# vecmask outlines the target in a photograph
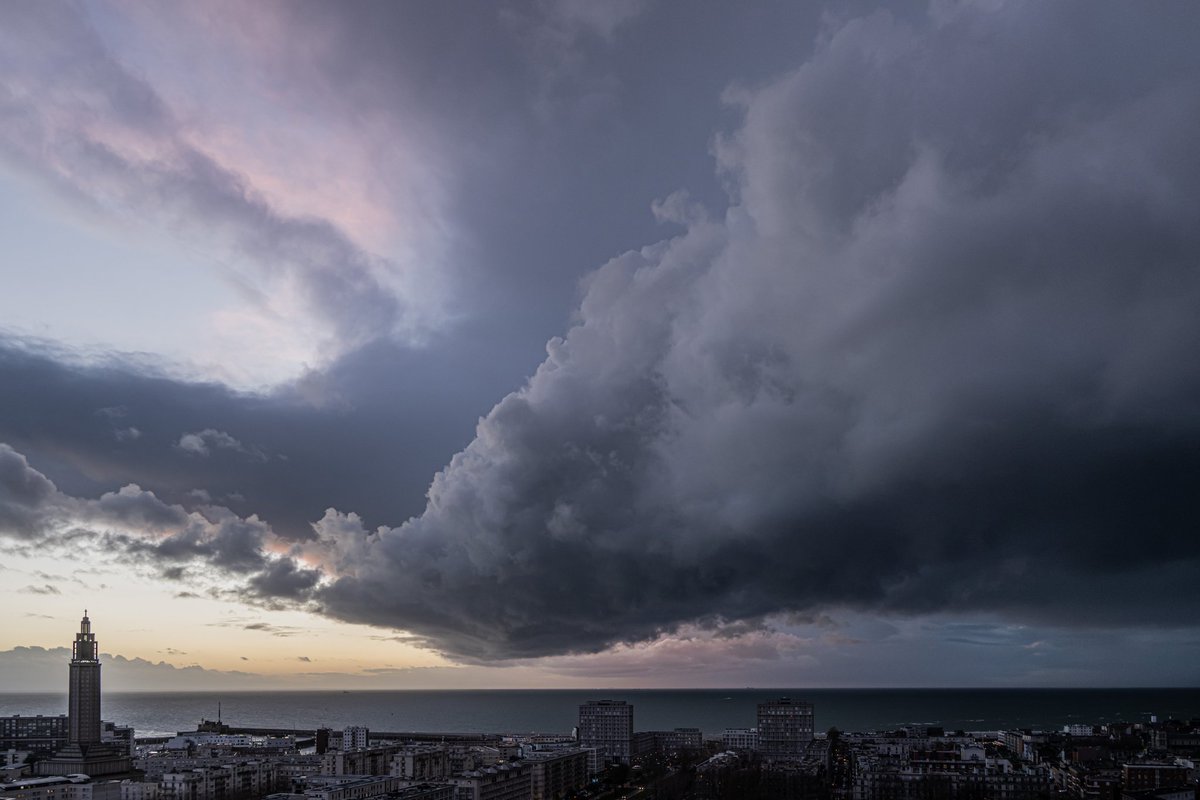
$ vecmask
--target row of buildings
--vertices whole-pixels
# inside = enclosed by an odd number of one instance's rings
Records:
[[[612,700],[588,701],[579,708],[578,740],[582,747],[595,748],[603,759],[628,764],[634,757],[655,751],[702,750],[704,746],[703,736],[699,728],[677,728],[671,731],[634,732],[633,706],[626,701]],[[811,703],[785,697],[757,704],[757,727],[750,729],[727,729],[723,738],[726,749],[743,749],[756,751],[766,760],[778,762],[794,762],[802,759],[814,737],[814,711]]]
[[[444,793],[447,800],[559,800],[587,786],[595,753],[578,747],[566,736],[555,747],[508,742],[499,747],[480,743],[383,743],[364,748],[320,754],[285,751],[275,747],[248,748],[244,742],[217,744],[213,741],[183,749],[163,749],[138,756],[127,773],[101,776],[74,775],[30,777],[0,784],[0,798],[7,800],[260,800],[393,800],[400,798],[440,798]]]
[[[639,769],[667,762],[670,784],[659,797],[722,800],[1195,800],[1200,758],[1200,720],[1141,724],[1073,725],[1061,731],[1016,730],[987,735],[908,728],[885,732],[815,735],[813,704],[785,697],[758,704],[755,728],[727,729],[719,741],[706,739],[698,728],[635,732],[633,705],[621,700],[593,700],[580,705],[577,728],[571,736],[417,735],[403,741],[383,741],[361,725],[338,731],[319,729],[303,742],[296,736],[238,732],[218,721],[135,751],[133,731],[101,720],[99,652],[86,611],[71,653],[68,715],[0,718],[0,752],[15,780],[0,781],[0,800],[557,800],[591,796],[596,776],[614,763]],[[34,775],[15,757],[26,752],[37,756]]]
[[[699,728],[635,732],[632,704],[616,700],[593,700],[579,707],[579,724],[573,737],[536,736],[472,742],[374,742],[365,726],[352,726],[338,732],[318,728],[308,753],[298,751],[295,737],[252,735],[235,731],[218,721],[164,741],[152,752],[135,754],[133,730],[102,721],[99,650],[86,611],[73,645],[69,671],[69,713],[64,716],[11,717],[0,720],[0,741],[13,756],[19,751],[34,755],[35,773],[0,784],[2,800],[258,800],[269,797],[273,800],[417,800],[557,800],[583,791],[593,777],[612,764],[627,765],[652,753],[700,753],[706,746]],[[759,705],[755,747],[767,758],[781,761],[796,760],[813,739],[812,705],[784,698]]]
[[[41,715],[13,715],[0,717],[0,753],[14,752],[31,753],[41,756],[50,756],[66,747],[69,742],[68,715],[45,716]],[[130,756],[134,755],[135,739],[134,729],[107,721],[101,721],[100,743],[116,748]]]
[[[1142,725],[1121,723],[1104,726],[1074,726],[1074,732],[1005,731],[1000,734],[953,732],[931,727],[864,733],[832,733],[812,740],[801,760],[768,761],[751,747],[728,748],[699,764],[691,797],[697,800],[1024,800],[1196,800],[1200,766],[1200,720]]]
[[[299,752],[295,736],[253,736],[231,730],[220,722],[202,722],[196,732],[180,733],[151,752],[135,753],[133,731],[101,720],[101,669],[98,645],[85,610],[69,661],[68,715],[0,718],[0,744],[16,779],[0,781],[0,797],[4,800],[319,800],[559,800],[585,787],[591,775],[608,761],[594,748],[580,747],[573,737],[530,737],[525,741],[460,741],[453,743],[374,743],[366,726],[350,726],[339,732],[318,729],[308,753]],[[32,754],[35,774],[29,776],[19,753],[23,762]]]

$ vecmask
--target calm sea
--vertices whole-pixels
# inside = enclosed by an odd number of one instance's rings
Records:
[[[1019,690],[937,689],[814,690],[796,689],[654,690],[532,690],[234,692],[208,693],[105,693],[103,718],[134,727],[138,736],[153,736],[194,729],[200,718],[215,719],[220,701],[223,721],[235,726],[311,729],[322,724],[337,729],[347,725],[365,725],[376,731],[467,732],[569,732],[577,719],[577,706],[589,699],[624,699],[635,706],[635,728],[644,731],[696,726],[708,734],[718,734],[726,727],[753,727],[757,702],[785,696],[812,701],[818,730],[835,726],[844,731],[882,730],[912,724],[978,731],[1023,727],[1054,729],[1070,723],[1141,722],[1156,714],[1159,719],[1200,717],[1200,689],[1053,689]],[[66,694],[0,694],[0,715],[66,713]]]

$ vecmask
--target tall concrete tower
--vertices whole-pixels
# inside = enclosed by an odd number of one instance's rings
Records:
[[[101,742],[101,667],[98,657],[98,645],[91,631],[91,623],[85,610],[80,629],[73,644],[72,657],[69,667],[69,743],[84,746]]]
[[[91,631],[91,623],[85,610],[80,629],[74,641],[69,669],[68,730],[68,743],[51,758],[38,761],[35,766],[35,774],[48,777],[82,774],[94,777],[127,773],[133,768],[128,751],[102,742],[100,662],[98,656],[98,645]]]

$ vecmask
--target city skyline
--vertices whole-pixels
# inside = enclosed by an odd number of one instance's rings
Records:
[[[903,706],[927,719],[943,711],[984,715],[858,728],[844,720],[818,734],[814,703],[786,696],[740,695],[757,701],[755,728],[730,727],[733,696],[720,699],[721,730],[696,725],[695,698],[679,703],[680,692],[639,693],[662,721],[664,698],[673,698],[672,727],[635,726],[635,705],[623,699],[589,700],[583,692],[562,693],[550,702],[504,702],[501,692],[435,692],[433,703],[413,716],[412,692],[393,692],[388,702],[375,692],[369,706],[352,707],[349,692],[320,694],[338,699],[312,707],[303,693],[253,693],[249,698],[261,716],[257,725],[229,724],[218,711],[216,720],[202,718],[193,730],[177,728],[179,714],[198,710],[197,696],[133,694],[118,713],[134,715],[149,731],[102,720],[97,637],[86,609],[71,649],[68,715],[0,715],[0,747],[6,749],[0,791],[9,800],[159,800],[186,797],[190,800],[554,800],[647,797],[717,800],[778,800],[852,797],[858,800],[941,797],[997,797],[1019,800],[1119,798],[1123,800],[1196,800],[1196,750],[1200,742],[1200,719],[1184,709],[1200,697],[1200,689],[967,692],[976,700],[945,703],[946,690],[915,692],[898,706],[881,691],[850,692],[874,714],[895,714]],[[516,721],[535,707],[543,712],[577,710],[577,725],[568,733],[543,726],[548,716],[532,727]],[[1166,701],[1174,709],[1164,717],[1148,711],[1118,712],[1113,702],[1141,709]],[[1030,711],[1042,718],[1068,720],[1059,729],[1031,723]],[[339,717],[337,726],[312,722],[312,712]],[[1101,708],[1103,723],[1080,722]],[[279,726],[279,711],[292,714],[291,725]],[[962,721],[990,727],[953,728]],[[837,692],[822,695],[837,706]]]
[[[10,612],[0,633],[0,684],[57,692],[64,645],[83,608],[103,622],[105,689],[1027,686],[1194,686],[1200,684],[1200,523],[1193,495],[1200,475],[1200,154],[1191,142],[1200,126],[1200,7],[1085,3],[685,4],[663,0],[530,0],[457,4],[204,3],[178,7],[66,0],[0,5],[0,550],[0,600]]]

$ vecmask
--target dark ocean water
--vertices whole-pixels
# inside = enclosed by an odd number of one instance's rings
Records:
[[[718,734],[726,727],[753,727],[757,702],[785,696],[812,701],[818,731],[834,726],[845,731],[883,730],[911,724],[980,731],[1020,727],[1054,729],[1070,723],[1141,722],[1156,714],[1159,719],[1200,717],[1200,689],[873,689],[798,689],[634,690],[313,691],[293,692],[109,693],[104,696],[103,718],[134,727],[140,737],[193,729],[201,718],[215,718],[220,701],[223,721],[235,726],[311,729],[322,724],[336,729],[356,723],[378,731],[470,732],[569,732],[577,719],[577,706],[589,699],[625,699],[635,706],[635,730],[699,727],[707,734]],[[66,713],[66,694],[0,694],[0,715]]]

